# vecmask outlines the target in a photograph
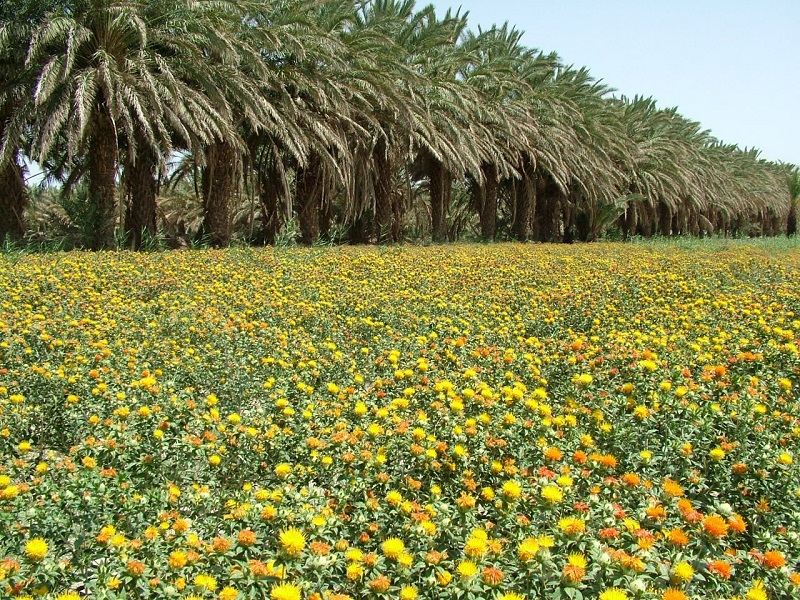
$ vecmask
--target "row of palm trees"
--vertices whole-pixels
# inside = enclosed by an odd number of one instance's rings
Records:
[[[0,236],[23,237],[28,193],[24,180],[26,162],[36,160],[67,194],[82,184],[91,225],[88,246],[97,249],[112,245],[116,228],[122,226],[134,248],[158,233],[158,209],[169,179],[191,178],[202,210],[198,235],[221,247],[237,236],[272,244],[290,221],[298,223],[301,241],[310,244],[343,226],[351,242],[402,241],[414,214],[434,240],[452,239],[471,222],[482,239],[509,237],[547,241],[593,240],[613,225],[625,235],[733,232],[770,235],[788,231],[797,167],[759,160],[758,152],[720,143],[698,124],[645,98],[617,98],[586,70],[564,65],[557,56],[523,46],[520,32],[507,25],[470,31],[465,13],[416,7],[414,0],[289,0],[230,2],[223,0],[20,0],[3,3],[0,14]],[[238,227],[235,216],[245,196],[252,198],[248,232]],[[168,168],[176,155],[182,157],[178,171]]]

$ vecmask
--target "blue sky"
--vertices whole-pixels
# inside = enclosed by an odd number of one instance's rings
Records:
[[[617,89],[619,94],[653,96],[663,108],[677,106],[682,115],[697,121],[725,142],[761,149],[763,158],[800,164],[800,0],[548,0],[462,0],[436,0],[437,13],[460,6],[469,11],[469,23],[473,29],[507,21],[525,32],[523,43],[529,47],[558,52],[565,63],[588,67],[594,76]],[[426,3],[418,0],[417,7]]]

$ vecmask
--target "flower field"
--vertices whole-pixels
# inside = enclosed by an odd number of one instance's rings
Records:
[[[89,598],[332,600],[377,598],[568,599],[788,598],[800,594],[800,252],[749,244],[687,249],[672,245],[516,245],[213,251],[145,254],[115,253],[0,256],[0,597]]]

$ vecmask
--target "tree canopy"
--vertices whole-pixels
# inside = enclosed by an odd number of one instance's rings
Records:
[[[0,10],[0,237],[47,236],[57,220],[83,232],[77,243],[97,249],[124,239],[137,249],[150,239],[205,239],[219,247],[237,241],[268,244],[296,235],[302,241],[396,242],[411,237],[445,240],[468,234],[488,240],[591,241],[612,229],[623,236],[701,234],[775,235],[794,232],[797,167],[761,160],[758,151],[724,143],[693,121],[647,97],[621,98],[584,68],[564,64],[558,56],[523,46],[521,33],[510,24],[471,30],[467,13],[416,6],[414,0],[278,0],[269,2],[102,0],[50,1],[10,0]],[[49,179],[60,184],[48,203],[24,184],[25,170],[32,160],[42,165]]]

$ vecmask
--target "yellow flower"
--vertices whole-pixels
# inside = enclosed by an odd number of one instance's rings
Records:
[[[296,557],[304,550],[306,543],[306,539],[303,533],[298,528],[291,528],[280,533],[280,542],[283,549],[289,556]]]
[[[106,582],[106,586],[110,589],[115,590],[122,584],[121,580],[117,578],[112,576]]]
[[[692,566],[687,561],[683,561],[674,565],[671,572],[674,578],[682,582],[687,582],[693,578],[694,574],[694,570]]]
[[[654,361],[650,360],[643,360],[639,362],[639,365],[646,370],[652,372],[656,370],[657,369],[657,365]]]
[[[529,537],[519,544],[518,549],[518,556],[521,561],[526,562],[534,559],[539,550],[540,546],[539,542],[534,538]]]
[[[233,587],[228,586],[223,588],[220,592],[219,596],[219,600],[235,600],[237,597],[239,592]]]
[[[547,485],[542,488],[541,493],[541,497],[546,501],[550,503],[560,503],[563,499],[563,492],[556,486],[551,485]]]
[[[710,451],[709,455],[713,460],[718,461],[725,457],[725,452],[721,447],[716,447]]]
[[[356,548],[352,548],[347,551],[344,558],[348,561],[357,563],[362,561],[364,557],[364,553],[360,550]]]
[[[592,375],[583,373],[585,374],[576,375],[573,379],[573,382],[580,386],[587,386],[592,383],[593,379]]]
[[[793,458],[790,453],[783,452],[785,453],[780,454],[777,460],[778,463],[786,466],[792,464],[793,460]]]
[[[467,579],[472,577],[476,575],[478,571],[478,567],[474,562],[470,561],[461,561],[458,565],[456,570],[459,575],[463,578]]]
[[[579,518],[569,517],[559,519],[558,525],[561,530],[568,535],[574,535],[585,531],[585,522]]]
[[[587,564],[586,559],[583,554],[574,553],[567,556],[567,561],[569,565],[582,568],[586,568]]]
[[[402,496],[400,492],[395,490],[393,490],[386,494],[385,500],[391,505],[397,506],[397,505],[401,504],[403,500]]]
[[[346,571],[347,578],[352,581],[356,581],[362,578],[364,574],[364,569],[361,565],[356,563],[353,563],[347,566]]]
[[[44,539],[40,538],[33,538],[26,543],[25,548],[25,553],[28,558],[33,561],[40,561],[44,559],[48,552],[48,546]]]
[[[403,541],[398,538],[389,538],[383,542],[382,546],[381,546],[384,556],[391,559],[396,559],[404,552],[405,548]]]
[[[499,596],[497,600],[524,600],[524,596],[515,593],[509,592],[511,593],[506,593]]]
[[[209,457],[208,461],[211,466],[215,466],[215,467],[220,465],[222,461],[221,457],[217,454],[214,454]]]
[[[81,600],[81,596],[77,592],[71,591],[69,592],[65,592],[56,597],[56,600]]]
[[[301,588],[295,585],[287,583],[283,583],[273,587],[271,590],[270,595],[271,600],[301,600]]]
[[[768,600],[768,596],[764,588],[762,580],[755,580],[745,596],[746,600]]]
[[[198,587],[206,590],[212,592],[216,589],[217,583],[214,577],[210,575],[206,574],[198,574],[193,581],[194,585]]]
[[[177,550],[170,553],[168,563],[171,569],[179,569],[183,567],[187,564],[188,560],[187,554],[184,551]]]
[[[599,595],[599,600],[628,600],[627,594],[621,590],[617,588],[612,588],[604,591]]]
[[[19,487],[16,485],[9,485],[0,492],[0,497],[7,500],[13,500],[19,495],[20,491]]]
[[[509,480],[504,483],[502,487],[502,491],[503,495],[509,499],[514,500],[520,497],[522,490],[522,488],[519,483],[513,480]]]
[[[546,549],[552,548],[555,544],[555,540],[551,536],[545,535],[541,535],[535,539],[541,548]]]
[[[291,465],[287,463],[280,463],[275,468],[275,473],[278,477],[282,479],[286,477],[291,473],[292,469]]]
[[[476,537],[474,535],[465,542],[464,550],[464,554],[472,558],[478,558],[484,556],[488,551],[488,545],[486,540]]]
[[[401,589],[400,596],[400,600],[415,600],[418,596],[418,592],[416,588],[410,585],[406,585]]]

